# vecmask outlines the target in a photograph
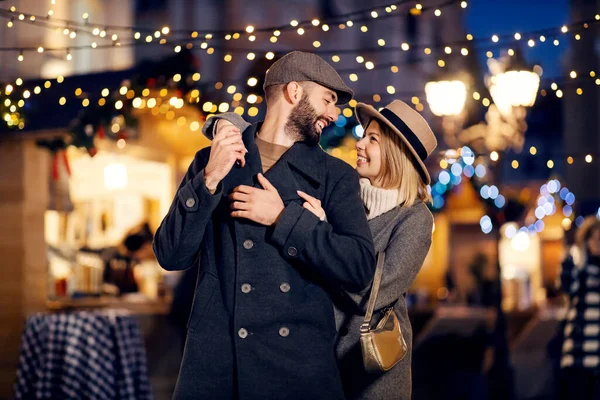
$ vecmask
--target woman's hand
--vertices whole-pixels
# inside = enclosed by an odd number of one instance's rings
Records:
[[[301,191],[297,191],[298,195],[305,200],[303,207],[310,211],[314,214],[322,221],[326,221],[326,215],[324,210],[321,206],[321,201]]]

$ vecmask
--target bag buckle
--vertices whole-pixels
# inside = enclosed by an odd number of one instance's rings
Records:
[[[360,327],[360,333],[363,334],[369,333],[370,329],[370,324],[368,323],[362,323]]]

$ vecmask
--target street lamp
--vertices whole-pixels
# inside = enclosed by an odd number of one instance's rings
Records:
[[[515,53],[513,57],[507,56],[498,60],[492,59],[488,60],[488,67],[492,75],[488,81],[488,85],[492,98],[498,109],[503,116],[510,116],[514,108],[523,107],[531,107],[534,105],[539,87],[540,79],[539,75],[526,66],[519,53]]]
[[[534,105],[539,87],[540,79],[539,75],[534,72],[526,70],[511,70],[493,76],[490,80],[491,82],[489,90],[492,98],[502,115],[510,115],[513,107],[530,107]]]
[[[480,148],[477,150],[500,151],[510,148],[520,151],[524,142],[524,136],[527,126],[525,122],[526,109],[534,105],[539,87],[540,81],[539,75],[525,65],[517,52],[512,56],[506,56],[497,60],[493,59],[488,60],[488,65],[491,75],[485,80],[493,101],[489,106],[484,122],[465,128],[462,123],[464,117],[463,112],[467,95],[467,90],[463,80],[444,80],[428,82],[425,86],[426,98],[431,110],[434,115],[442,117],[442,127],[449,146],[458,147],[466,144],[477,149],[482,142],[485,149]]]
[[[465,83],[459,80],[445,80],[443,81],[437,81],[428,82],[425,86],[426,99],[433,114],[437,116],[457,116],[463,111],[467,94],[467,89]]]

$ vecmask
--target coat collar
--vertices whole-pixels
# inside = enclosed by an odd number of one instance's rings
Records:
[[[310,146],[303,142],[296,142],[264,176],[276,187],[284,200],[298,197],[296,191],[300,189],[298,179],[299,175],[315,187],[324,185],[324,169],[325,153],[320,146]],[[236,175],[247,182],[239,184],[250,184],[250,178],[253,186],[260,187],[255,176],[262,171],[262,164],[255,137],[260,130],[262,123],[254,123],[243,132],[243,141],[249,152],[246,157],[246,167],[234,169]]]

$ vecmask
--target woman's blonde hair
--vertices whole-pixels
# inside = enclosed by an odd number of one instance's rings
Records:
[[[399,136],[394,132],[384,123],[376,119],[372,119],[367,126],[374,120],[379,124],[381,132],[381,169],[377,182],[383,189],[397,189],[399,192],[399,201],[403,201],[403,207],[410,207],[418,200],[426,203],[431,201],[431,196],[423,179],[415,166],[417,162],[405,143],[401,140]]]

